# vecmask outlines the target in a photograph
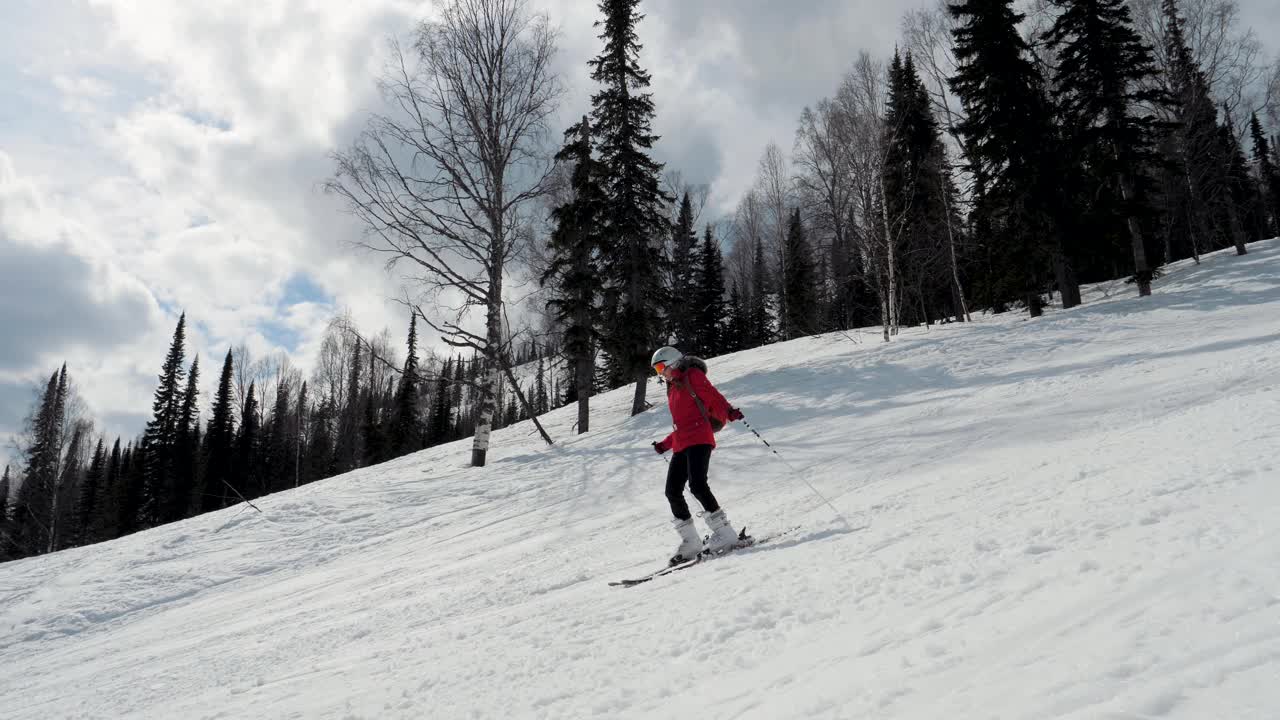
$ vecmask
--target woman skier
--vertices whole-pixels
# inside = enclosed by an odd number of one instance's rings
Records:
[[[742,414],[731,406],[706,377],[707,365],[700,358],[684,355],[674,347],[662,347],[652,355],[651,366],[667,382],[667,398],[675,430],[660,442],[654,442],[653,447],[660,455],[673,450],[666,485],[666,495],[675,518],[672,522],[682,541],[671,561],[672,565],[693,560],[702,552],[719,553],[730,549],[740,540],[707,483],[710,457],[715,445],[714,433],[729,421],[742,419]],[[704,519],[712,532],[705,548],[684,496],[685,483],[705,510]]]

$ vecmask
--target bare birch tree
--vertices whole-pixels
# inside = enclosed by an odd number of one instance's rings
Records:
[[[896,240],[903,224],[903,218],[891,218],[885,186],[885,167],[892,130],[886,126],[886,72],[883,63],[862,52],[850,72],[846,74],[836,95],[836,103],[848,119],[850,142],[847,147],[854,186],[853,197],[857,225],[854,238],[864,265],[873,276],[880,300],[884,340],[888,341],[898,332],[899,316],[898,260],[895,256]]]
[[[534,205],[547,190],[552,164],[544,142],[562,90],[552,67],[556,37],[545,16],[532,14],[527,0],[451,0],[437,20],[422,23],[412,48],[393,47],[393,60],[380,85],[394,114],[377,114],[351,149],[335,156],[337,171],[326,187],[344,200],[368,231],[358,245],[386,257],[388,266],[408,266],[407,277],[417,283],[423,300],[461,296],[462,307],[449,317],[435,317],[419,303],[415,312],[451,346],[472,349],[485,357],[485,370],[471,461],[473,466],[485,465],[496,404],[501,366],[504,273],[527,235],[519,232],[526,208]],[[473,329],[469,321],[474,308],[483,310],[484,330]]]
[[[1178,0],[1177,5],[1183,21],[1182,30],[1193,59],[1203,72],[1215,105],[1226,107],[1233,127],[1244,130],[1252,113],[1263,111],[1272,99],[1272,69],[1265,64],[1262,45],[1253,29],[1241,25],[1238,0]],[[1162,9],[1163,0],[1130,0],[1136,29],[1146,44],[1152,48],[1157,72],[1151,81],[1163,84],[1163,90],[1171,91],[1169,84],[1176,61],[1166,42],[1169,30],[1166,16]]]

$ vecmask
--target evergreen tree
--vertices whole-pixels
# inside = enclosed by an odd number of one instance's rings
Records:
[[[10,499],[12,484],[10,467],[6,465],[3,474],[0,478],[0,562],[8,561],[17,555],[17,548],[14,535],[14,529],[11,522]]]
[[[292,423],[291,440],[293,455],[291,465],[294,475],[292,482],[294,487],[310,482],[315,479],[308,467],[308,460],[313,451],[308,441],[310,436],[307,417],[310,409],[309,386],[307,381],[303,381],[299,394],[294,418]]]
[[[449,361],[445,362],[435,382],[435,388],[433,393],[431,410],[427,424],[426,447],[432,447],[449,441],[453,425],[451,407],[450,380],[449,376],[451,371]]]
[[[1023,297],[1032,317],[1041,315],[1041,295],[1047,283],[1047,268],[1054,263],[1066,298],[1071,295],[1071,280],[1061,259],[1059,232],[1054,215],[1060,204],[1054,183],[1061,174],[1056,169],[1054,136],[1041,74],[1017,28],[1025,16],[1012,10],[1013,0],[962,0],[948,6],[957,23],[954,31],[957,71],[949,84],[969,112],[959,127],[977,186],[983,193],[975,197],[976,210],[992,228],[995,262],[993,284],[998,297]]]
[[[599,257],[605,246],[601,228],[608,201],[603,185],[604,169],[594,158],[589,118],[584,117],[581,122],[565,131],[566,144],[557,155],[557,162],[573,163],[572,200],[554,209],[552,215],[556,225],[548,244],[551,254],[551,264],[541,280],[543,285],[554,284],[554,295],[547,305],[564,330],[565,353],[574,376],[572,394],[579,405],[578,432],[583,433],[589,431],[589,407],[600,316],[599,302],[605,291]]]
[[[707,224],[700,249],[693,288],[689,292],[689,302],[683,311],[692,318],[693,331],[689,348],[708,357],[713,357],[725,353],[725,322],[726,318],[724,278],[722,256],[719,245],[711,226]]]
[[[676,346],[695,349],[704,341],[696,314],[697,303],[701,289],[702,270],[698,250],[699,245],[695,229],[690,198],[687,192],[683,195],[676,221],[672,229],[670,280],[670,302],[668,306],[669,332],[675,338]]]
[[[605,43],[604,51],[590,62],[592,79],[604,87],[592,97],[594,122],[608,203],[603,218],[606,262],[603,269],[616,302],[605,304],[614,311],[607,319],[605,341],[623,379],[635,382],[632,415],[645,410],[645,387],[651,371],[647,362],[659,336],[660,318],[655,310],[664,307],[663,258],[658,246],[670,228],[662,208],[672,200],[661,191],[659,181],[662,166],[649,155],[656,137],[650,130],[654,111],[652,95],[644,90],[650,85],[650,75],[638,65],[640,46],[635,28],[642,17],[637,9],[640,0],[600,0],[598,7],[604,15],[601,38]]]
[[[196,492],[199,502],[198,506],[204,513],[232,505],[233,498],[228,483],[232,481],[235,464],[235,432],[233,398],[233,352],[227,351],[212,409],[212,415],[203,444],[203,471],[199,488]]]
[[[1222,110],[1223,123],[1219,130],[1220,142],[1227,164],[1228,201],[1235,206],[1248,239],[1258,240],[1269,236],[1267,232],[1269,224],[1262,193],[1250,170],[1243,148],[1238,139],[1236,131],[1231,122],[1229,108],[1224,104]]]
[[[127,535],[142,529],[142,511],[146,461],[144,449],[140,440],[128,445],[122,460],[122,479],[124,501],[121,506],[120,515],[120,536]]]
[[[308,422],[309,427],[307,447],[308,451],[303,455],[302,482],[309,483],[331,476],[334,456],[334,440],[332,432],[337,416],[336,405],[332,397],[326,397],[317,405],[313,406],[309,413]]]
[[[335,452],[334,474],[346,473],[358,467],[361,454],[360,437],[361,413],[360,370],[362,361],[361,342],[357,339],[350,362],[344,406],[340,407]]]
[[[294,485],[293,462],[296,454],[291,439],[291,426],[293,418],[289,405],[289,388],[286,382],[281,381],[277,384],[275,402],[267,426],[264,430],[265,441],[264,458],[266,470],[264,474],[264,488],[266,492],[278,492]]]
[[[54,523],[52,527],[54,538],[49,551],[55,551],[75,546],[79,541],[82,529],[76,503],[80,500],[80,489],[84,479],[86,457],[92,424],[87,421],[77,421],[70,424],[71,434],[64,447],[66,448],[55,492],[55,505],[53,509]]]
[[[769,299],[772,289],[769,280],[769,270],[765,259],[762,241],[757,240],[754,247],[751,271],[751,289],[748,305],[748,326],[746,337],[748,348],[759,347],[774,342],[774,331]]]
[[[380,411],[381,405],[379,396],[380,388],[374,386],[376,354],[371,350],[369,357],[369,369],[370,385],[365,395],[361,432],[363,448],[362,467],[368,467],[384,462],[387,458],[387,430]]]
[[[895,231],[889,240],[895,244],[894,257],[903,259],[896,283],[904,294],[914,294],[916,298],[902,309],[900,323],[929,322],[937,313],[937,305],[950,306],[956,280],[951,262],[948,227],[956,221],[949,210],[955,203],[940,132],[932,111],[930,98],[916,69],[913,57],[908,53],[904,58],[896,54],[891,66],[886,124],[892,129],[885,152],[884,184],[888,215],[894,221]],[[852,259],[845,252],[831,257],[832,262],[846,272]],[[844,287],[836,283],[832,289],[836,296],[853,294],[845,281]]]
[[[1263,194],[1265,212],[1268,218],[1268,230],[1272,236],[1280,236],[1280,170],[1273,159],[1272,149],[1256,113],[1251,116],[1250,130],[1253,146],[1253,158],[1260,187]]]
[[[1183,23],[1176,0],[1164,0],[1163,9],[1166,26],[1166,51],[1171,60],[1172,105],[1177,123],[1171,134],[1172,151],[1179,175],[1177,184],[1185,194],[1183,200],[1191,220],[1187,233],[1191,237],[1192,253],[1198,262],[1201,251],[1211,249],[1214,236],[1212,227],[1226,228],[1225,244],[1234,244],[1239,255],[1245,255],[1244,232],[1236,205],[1230,199],[1231,190],[1228,175],[1229,161],[1205,73],[1195,60],[1184,34]]]
[[[1062,11],[1046,36],[1058,55],[1054,95],[1064,126],[1064,150],[1082,168],[1081,197],[1076,206],[1084,208],[1082,243],[1095,238],[1094,246],[1080,249],[1094,257],[1084,260],[1100,270],[1090,280],[1103,279],[1116,254],[1111,248],[1120,244],[1105,241],[1127,233],[1134,280],[1142,297],[1150,294],[1153,274],[1141,220],[1148,214],[1142,169],[1153,164],[1156,120],[1146,109],[1163,101],[1160,93],[1150,89],[1149,79],[1156,73],[1151,52],[1136,32],[1129,6],[1122,0],[1053,0]]]
[[[240,494],[249,499],[261,495],[264,489],[262,484],[260,454],[260,433],[261,429],[259,405],[256,395],[256,383],[251,383],[242,410],[239,431],[237,436],[233,475],[230,489],[234,498],[233,503],[238,502]]]
[[[190,517],[200,506],[199,498],[195,497],[199,462],[200,433],[199,420],[199,356],[192,361],[178,417],[174,455],[174,489],[170,497],[165,520],[174,521]]]
[[[747,306],[739,289],[738,281],[734,281],[731,287],[728,309],[728,318],[722,340],[724,352],[731,353],[746,349],[750,320]]]
[[[124,500],[124,489],[121,469],[122,452],[119,438],[117,437],[110,453],[107,457],[99,497],[95,504],[95,519],[90,526],[90,531],[96,542],[113,539],[120,535],[120,515]]]
[[[185,313],[180,318],[161,372],[153,403],[153,416],[146,426],[142,442],[142,450],[146,458],[140,520],[145,528],[173,520],[170,513],[177,490],[175,481],[177,465],[176,455],[184,396]]]
[[[101,511],[100,502],[104,496],[103,489],[106,479],[106,454],[103,441],[100,437],[80,490],[76,508],[78,532],[73,544],[78,546],[93,543],[103,539],[97,535],[97,530],[100,525],[98,518]]]
[[[119,498],[116,494],[120,468],[120,438],[116,438],[114,447],[108,452],[105,445],[99,444],[102,454],[100,475],[93,490],[93,510],[86,529],[87,542],[99,542],[114,538],[118,534]],[[93,474],[92,464],[89,475]]]
[[[51,376],[28,428],[31,443],[25,450],[26,465],[14,508],[14,531],[19,555],[26,556],[50,552],[54,549],[56,526],[58,482],[61,477],[61,457],[67,381],[66,365]]]
[[[799,209],[795,209],[790,218],[785,248],[785,259],[783,282],[783,293],[788,299],[784,307],[786,315],[783,321],[783,334],[786,339],[804,337],[815,332],[815,312],[817,305],[817,283],[811,248],[808,242]]]
[[[550,395],[546,378],[545,366],[544,361],[540,358],[537,362],[535,378],[534,395],[532,400],[533,412],[539,416],[547,413],[550,409]]]
[[[504,426],[509,426],[518,422],[520,418],[520,409],[514,392],[506,405],[504,412]]]
[[[411,317],[408,341],[408,353],[396,392],[394,412],[388,435],[388,442],[390,446],[390,457],[397,457],[419,450],[422,437],[422,431],[417,403],[419,398],[419,376],[417,350],[416,315]]]

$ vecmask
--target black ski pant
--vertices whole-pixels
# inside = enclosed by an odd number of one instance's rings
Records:
[[[713,445],[694,445],[674,454],[670,462],[666,485],[666,493],[673,515],[680,520],[689,520],[692,516],[684,495],[685,483],[706,512],[716,512],[720,507],[708,484],[708,473],[710,457],[713,449]]]

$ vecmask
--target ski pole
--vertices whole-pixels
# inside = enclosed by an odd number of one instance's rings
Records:
[[[790,463],[758,432],[751,426],[744,416],[742,422],[766,447],[798,477],[808,486],[810,490],[830,508],[844,525],[847,530],[852,528],[844,514],[839,511],[830,500],[825,497],[819,490]]]

